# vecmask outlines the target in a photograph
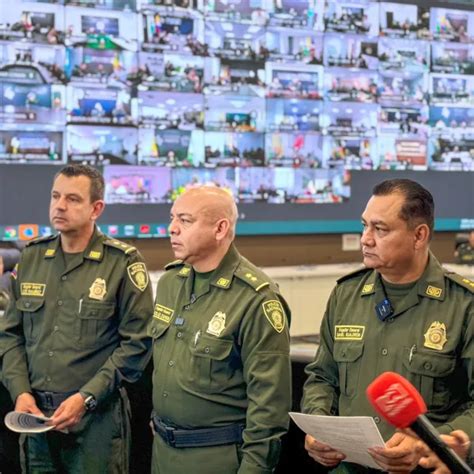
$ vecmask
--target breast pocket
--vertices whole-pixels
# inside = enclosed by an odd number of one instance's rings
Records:
[[[189,370],[185,374],[185,379],[188,385],[192,387],[197,387],[201,390],[208,393],[220,391],[225,387],[234,376],[236,369],[231,356],[233,345],[233,340],[219,338],[202,335],[196,342],[192,341],[190,347],[191,357]]]
[[[456,388],[451,386],[455,381],[452,376],[456,366],[456,359],[454,355],[444,354],[440,354],[433,351],[425,351],[421,350],[414,353],[408,348],[406,348],[403,363],[409,379],[417,388],[430,409],[442,408],[449,405],[450,395]]]
[[[342,395],[350,398],[355,395],[357,387],[360,369],[360,361],[364,348],[364,342],[336,342],[334,346],[334,361],[338,364],[340,389]]]
[[[117,324],[113,318],[115,311],[115,302],[84,302],[82,305],[78,320],[79,320],[78,341],[80,347],[85,348],[91,348],[109,343],[118,336],[116,330]]]
[[[44,305],[44,299],[34,298],[30,298],[20,297],[16,303],[16,308],[23,313],[23,322],[24,334],[27,345],[28,344],[34,343],[37,339],[40,332],[43,319],[41,310]]]
[[[161,321],[154,317],[150,322],[147,328],[147,335],[153,339],[153,358],[155,370],[158,366],[158,364],[161,359],[165,342],[163,337],[169,328],[170,324]]]

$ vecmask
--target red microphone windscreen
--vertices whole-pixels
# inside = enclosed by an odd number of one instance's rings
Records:
[[[415,387],[406,379],[397,373],[391,372],[384,372],[379,376],[367,387],[366,392],[368,399],[371,403],[376,411],[389,423],[399,428],[405,428],[415,421],[418,416],[426,413],[427,409],[425,402]]]

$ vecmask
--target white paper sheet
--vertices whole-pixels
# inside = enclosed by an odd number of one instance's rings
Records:
[[[20,412],[13,411],[6,414],[4,421],[6,426],[11,430],[20,433],[42,433],[50,430],[54,428],[54,426],[47,425],[44,423],[51,418]]]
[[[384,447],[385,445],[382,437],[372,417],[359,416],[355,417],[331,416],[310,415],[293,412],[289,412],[290,416],[301,430],[312,436],[319,441],[328,445],[346,455],[345,461],[359,464],[382,470],[366,450],[372,447]]]

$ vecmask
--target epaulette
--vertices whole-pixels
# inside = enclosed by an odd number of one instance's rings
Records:
[[[472,293],[474,293],[474,281],[473,281],[458,274],[453,272],[446,272],[445,275],[447,278],[465,288],[471,292]]]
[[[337,284],[341,283],[345,281],[368,272],[373,270],[371,268],[363,267],[347,274],[337,279]]]
[[[245,266],[239,266],[234,273],[235,276],[246,283],[253,288],[257,292],[266,287],[270,286],[270,282],[266,279],[264,277],[260,272],[256,272],[250,268],[246,268]]]
[[[169,263],[164,266],[165,270],[168,270],[177,267],[185,265],[183,261],[178,259],[179,260],[175,260]]]
[[[130,245],[115,239],[108,239],[103,242],[103,244],[120,250],[126,254],[129,254],[136,251],[136,247]]]
[[[27,247],[31,245],[35,245],[39,243],[46,242],[53,240],[59,236],[56,234],[52,234],[50,235],[41,237],[28,241],[25,246]]]

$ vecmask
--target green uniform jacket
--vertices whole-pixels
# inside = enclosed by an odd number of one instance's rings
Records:
[[[386,371],[397,372],[410,381],[421,394],[428,407],[428,416],[443,434],[456,429],[462,429],[474,438],[474,348],[473,297],[474,283],[442,268],[434,256],[430,254],[428,266],[416,285],[395,309],[394,316],[382,323],[375,314],[375,305],[385,298],[376,271],[365,269],[342,278],[331,294],[321,328],[321,342],[314,362],[307,366],[306,371],[309,376],[304,388],[303,412],[315,414],[351,416],[374,416],[383,437],[387,440],[395,430],[378,417],[366,397],[366,388],[377,376]]]
[[[192,297],[193,269],[179,261],[170,264],[158,283],[155,309],[149,333],[154,337],[153,349],[154,367],[153,407],[158,416],[182,428],[198,428],[223,426],[235,423],[245,423],[242,464],[238,473],[270,473],[278,461],[281,437],[288,428],[288,412],[291,406],[291,370],[289,354],[289,327],[290,313],[286,303],[269,277],[240,255],[233,244],[215,272],[203,294]]]
[[[87,249],[73,258],[66,269],[58,234],[31,242],[22,253],[16,279],[12,279],[12,301],[0,323],[0,353],[3,357],[3,378],[14,401],[20,393],[35,390],[61,392],[83,391],[94,395],[99,403],[116,390],[123,380],[132,382],[137,380],[151,355],[151,340],[145,333],[152,314],[152,292],[146,268],[135,248],[103,235],[96,229]]]

